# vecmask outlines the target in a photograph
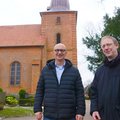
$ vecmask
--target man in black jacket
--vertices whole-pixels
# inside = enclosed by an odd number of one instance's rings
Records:
[[[73,66],[71,62],[67,59],[65,59],[66,53],[67,55],[66,47],[64,44],[60,43],[55,45],[54,50],[55,59],[51,60],[48,61],[46,65],[43,69],[40,76],[37,87],[36,91],[34,107],[34,110],[37,120],[42,120],[42,104],[43,102],[44,109],[43,116],[43,120],[82,120],[85,113],[85,104],[84,91],[80,75],[78,69]]]
[[[106,36],[102,38],[100,43],[101,47],[102,50],[104,55],[105,55],[105,59],[103,64],[98,68],[95,74],[95,76],[91,86],[91,112],[90,112],[94,120],[120,120],[120,55],[118,51],[119,46],[118,42],[114,37],[110,36]]]

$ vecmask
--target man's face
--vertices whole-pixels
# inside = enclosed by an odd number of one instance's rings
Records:
[[[118,45],[114,43],[112,39],[108,38],[104,39],[101,41],[101,48],[103,52],[104,55],[110,60],[114,59],[117,55],[117,53]]]
[[[65,59],[66,54],[67,52],[66,51],[66,47],[62,44],[57,44],[54,48],[54,53],[55,59],[60,61]]]

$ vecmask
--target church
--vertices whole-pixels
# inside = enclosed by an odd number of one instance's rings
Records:
[[[51,3],[49,7],[46,6],[46,11],[40,13],[41,20],[41,24],[20,25],[0,26],[0,88],[2,88],[6,93],[11,94],[16,94],[20,91],[18,90],[24,89],[30,94],[34,94],[36,90],[36,88],[40,73],[42,69],[45,65],[47,60],[54,58],[53,53],[53,49],[54,45],[58,43],[62,43],[66,45],[68,53],[66,58],[72,61],[73,65],[77,67],[77,40],[76,35],[77,15],[77,11],[70,10],[70,7],[69,0],[51,0]]]

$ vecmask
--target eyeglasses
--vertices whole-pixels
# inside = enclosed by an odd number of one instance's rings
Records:
[[[53,51],[58,52],[65,52],[67,50],[63,49],[56,49]]]

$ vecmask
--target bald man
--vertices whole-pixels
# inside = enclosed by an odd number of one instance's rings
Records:
[[[34,110],[36,117],[37,120],[47,120],[83,120],[83,116],[85,115],[85,102],[83,85],[81,79],[80,73],[79,73],[78,69],[73,66],[70,60],[66,59],[65,59],[67,52],[66,47],[64,44],[60,43],[55,45],[53,50],[55,59],[49,60],[46,65],[43,69],[40,76],[37,87],[36,91],[34,107]],[[43,102],[44,110],[42,110],[42,109],[42,104]]]

